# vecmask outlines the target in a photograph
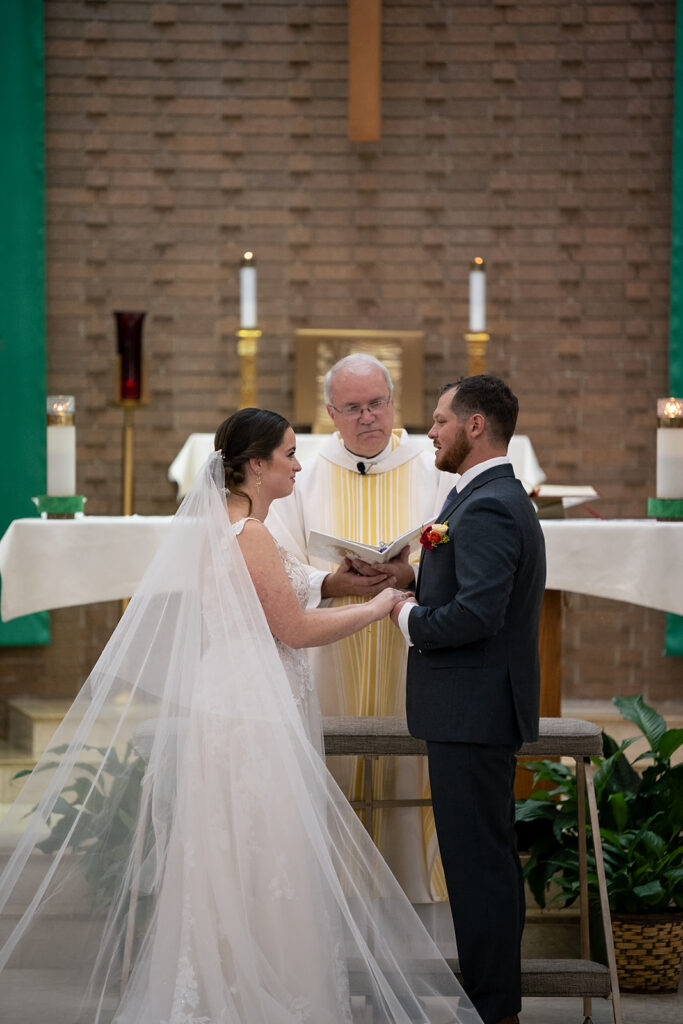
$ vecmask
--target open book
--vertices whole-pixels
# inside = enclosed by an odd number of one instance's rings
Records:
[[[389,542],[374,546],[326,534],[315,530],[311,530],[308,537],[308,554],[340,564],[344,558],[355,559],[360,559],[368,563],[384,563],[397,555],[408,544],[413,552],[418,546],[423,523]]]
[[[598,492],[591,485],[563,485],[541,484],[531,490],[530,497],[540,513],[557,511],[560,515],[563,510],[599,498]]]

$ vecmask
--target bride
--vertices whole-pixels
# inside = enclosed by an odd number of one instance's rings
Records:
[[[402,594],[389,588],[365,604],[307,611],[307,573],[273,539],[263,524],[270,502],[291,492],[298,469],[294,433],[285,419],[266,410],[244,409],[224,421],[216,435],[216,451],[200,473],[93,671],[0,827],[0,985],[0,1018],[6,1024],[74,1024],[406,1024],[480,1024],[479,1018],[323,763],[321,722],[304,648],[335,641],[385,616]]]

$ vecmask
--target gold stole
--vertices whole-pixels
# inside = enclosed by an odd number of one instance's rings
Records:
[[[344,694],[344,714],[358,716],[404,715],[405,711],[405,675],[406,653],[392,622],[386,618],[335,644],[335,660]],[[418,523],[410,506],[410,462],[381,473],[356,474],[336,465],[331,465],[331,491],[333,518],[331,530],[335,535],[374,545],[389,542]],[[435,899],[447,899],[431,807],[423,809],[423,836],[432,892]],[[391,797],[391,758],[380,758],[375,766],[373,799]],[[364,779],[362,759],[354,759],[347,797],[355,800],[362,799]],[[384,828],[383,813],[380,808],[374,814],[373,839],[381,851]],[[334,604],[359,603],[365,599],[358,597],[335,598]],[[392,435],[392,451],[399,445],[399,435]]]

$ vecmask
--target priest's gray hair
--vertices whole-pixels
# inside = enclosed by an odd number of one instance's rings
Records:
[[[324,400],[326,405],[331,405],[332,382],[336,373],[343,369],[352,369],[356,366],[380,369],[385,379],[388,390],[389,397],[393,397],[394,385],[387,367],[375,357],[366,353],[353,353],[344,357],[335,363],[326,374],[324,380]]]

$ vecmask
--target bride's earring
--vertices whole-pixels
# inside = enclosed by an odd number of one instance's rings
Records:
[[[256,491],[258,497],[262,482],[262,477],[260,473],[259,473],[256,478]]]

